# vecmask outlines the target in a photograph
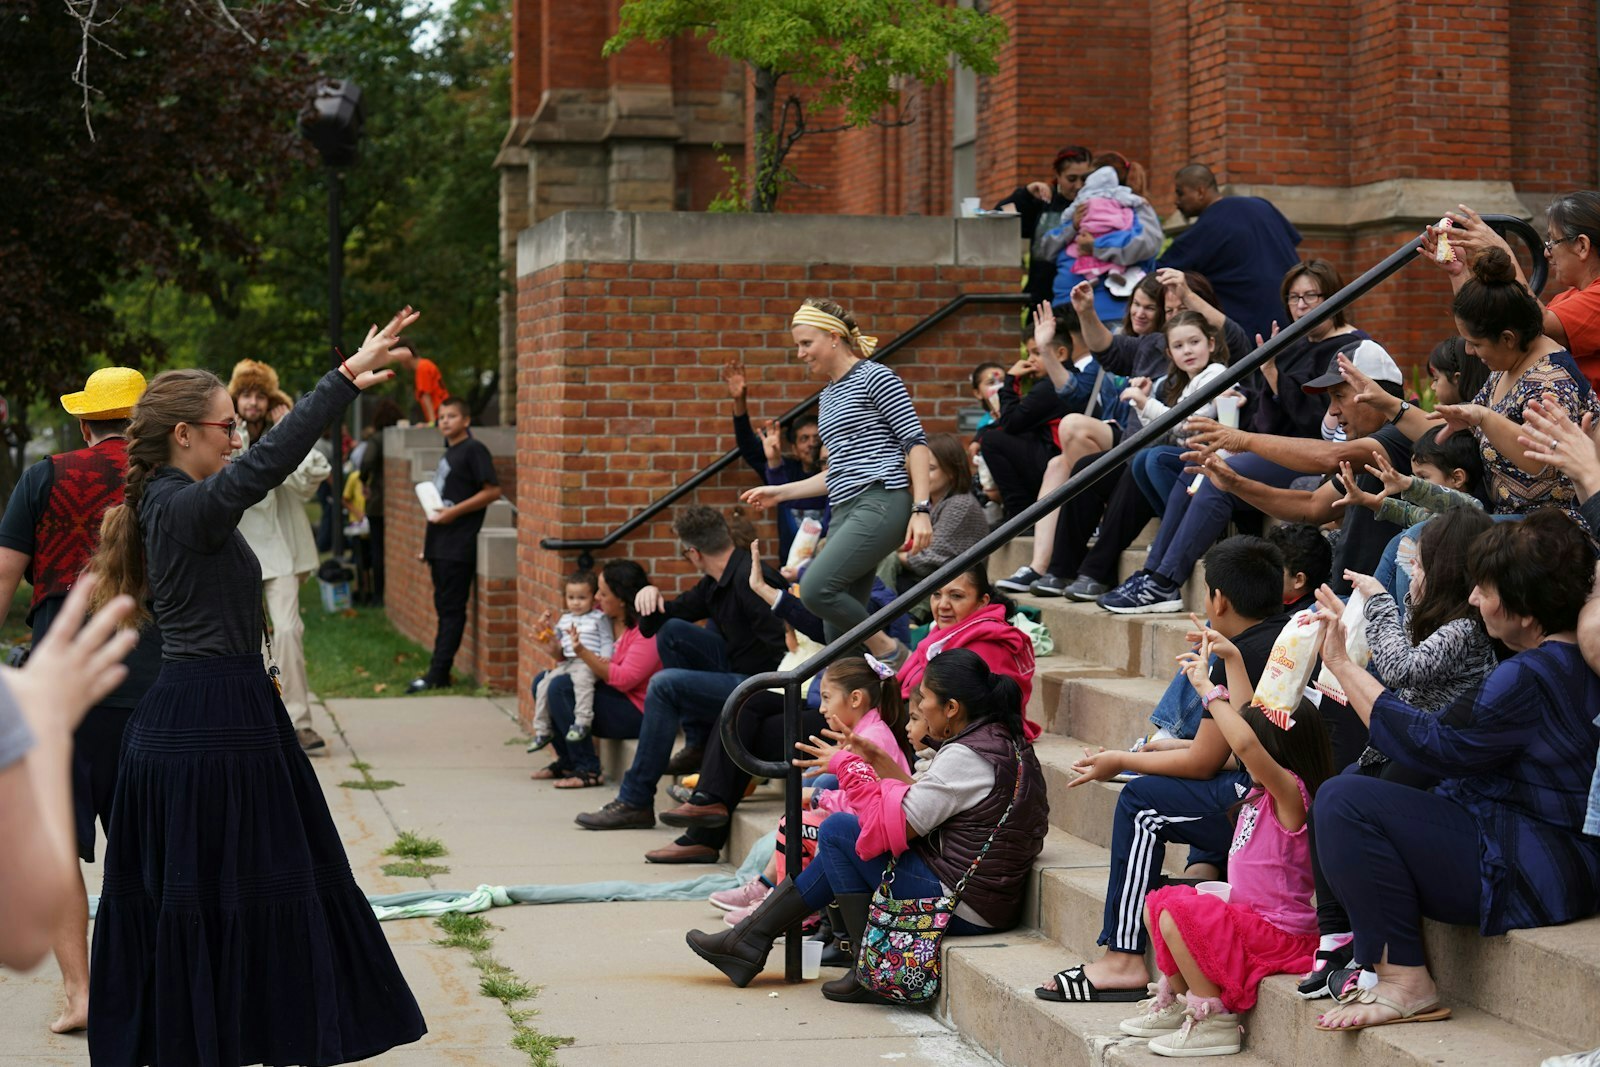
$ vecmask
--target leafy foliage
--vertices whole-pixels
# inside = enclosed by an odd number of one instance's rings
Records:
[[[608,56],[636,41],[661,42],[686,33],[705,40],[710,53],[744,62],[755,75],[756,178],[749,193],[754,210],[772,210],[784,180],[783,159],[802,136],[841,129],[806,127],[804,100],[794,92],[784,101],[782,123],[772,132],[779,83],[787,78],[796,88],[815,88],[815,105],[841,108],[845,126],[864,126],[899,102],[904,79],[936,84],[948,78],[952,60],[985,76],[998,71],[996,56],[1008,37],[1005,22],[996,16],[931,0],[628,0],[621,6],[618,33],[604,45]]]
[[[509,79],[509,0],[456,0],[432,27],[407,0],[368,0],[357,7],[328,0],[267,0],[230,6],[244,33],[198,13],[201,4],[128,4],[96,31],[89,57],[94,141],[84,127],[82,91],[71,79],[83,37],[58,0],[0,0],[1,116],[9,141],[0,169],[7,195],[0,209],[0,325],[10,344],[0,368],[0,392],[22,401],[74,388],[95,361],[226,369],[243,354],[269,359],[294,392],[328,365],[326,189],[322,167],[294,125],[316,76],[353,78],[363,89],[366,122],[359,163],[343,172],[344,306],[350,344],[407,300],[426,311],[416,340],[444,368],[453,391],[468,392],[480,369],[497,367],[500,281],[496,152],[505,129]]]

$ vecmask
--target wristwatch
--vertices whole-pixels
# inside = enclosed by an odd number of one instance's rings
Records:
[[[931,514],[931,502],[925,499],[923,500],[914,502],[912,509],[912,514]]]
[[[1231,701],[1231,694],[1227,687],[1223,685],[1214,685],[1202,698],[1202,706],[1207,707],[1216,700]]]
[[[1397,425],[1406,413],[1411,407],[1408,401],[1402,400],[1399,408],[1396,414],[1390,421],[1390,425]]]

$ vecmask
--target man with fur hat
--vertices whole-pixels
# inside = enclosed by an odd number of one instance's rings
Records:
[[[263,652],[279,669],[284,704],[293,721],[301,747],[308,753],[325,747],[325,740],[312,728],[299,597],[302,584],[319,563],[317,549],[305,506],[331,471],[331,465],[318,449],[312,449],[292,475],[244,514],[238,528],[261,564],[264,595],[273,635]],[[269,364],[246,358],[235,365],[228,387],[243,425],[241,429],[246,448],[266,434],[294,406],[290,397],[280,390],[278,376]]]
[[[133,408],[146,387],[143,375],[132,368],[110,367],[92,373],[82,391],[60,397],[65,411],[77,418],[87,447],[43,459],[23,473],[0,519],[0,622],[24,577],[33,585],[27,618],[36,645],[51,626],[73,584],[94,556],[104,512],[123,502],[126,456],[125,434]],[[95,818],[107,828],[115,786],[124,729],[133,710],[161,670],[161,636],[151,622],[125,662],[129,672],[123,683],[87,714],[75,732],[72,769],[74,820],[81,859],[93,863],[96,843]],[[67,1006],[50,1028],[58,1034],[84,1028],[88,1018],[87,894],[81,885],[55,936],[54,949],[66,991]]]

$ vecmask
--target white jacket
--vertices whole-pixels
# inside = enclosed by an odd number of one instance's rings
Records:
[[[292,574],[303,576],[315,570],[319,561],[314,537],[304,505],[316,495],[317,486],[331,473],[331,464],[318,449],[312,448],[296,470],[289,475],[281,485],[244,513],[238,528],[261,564],[263,581]],[[245,448],[250,447],[247,435]]]

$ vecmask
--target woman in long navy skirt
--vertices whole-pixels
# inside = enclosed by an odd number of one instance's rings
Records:
[[[95,1067],[282,1065],[313,1067],[364,1059],[423,1036],[426,1025],[349,865],[324,797],[260,655],[264,628],[260,566],[236,527],[242,513],[283,481],[361,389],[391,378],[389,346],[416,314],[407,309],[322,381],[272,431],[232,463],[239,442],[234,407],[222,383],[206,370],[169,371],[155,377],[134,411],[128,434],[125,505],[108,512],[96,561],[101,599],[126,592],[161,620],[164,666],[159,679],[135,710],[126,728],[92,951],[89,1045]]]

